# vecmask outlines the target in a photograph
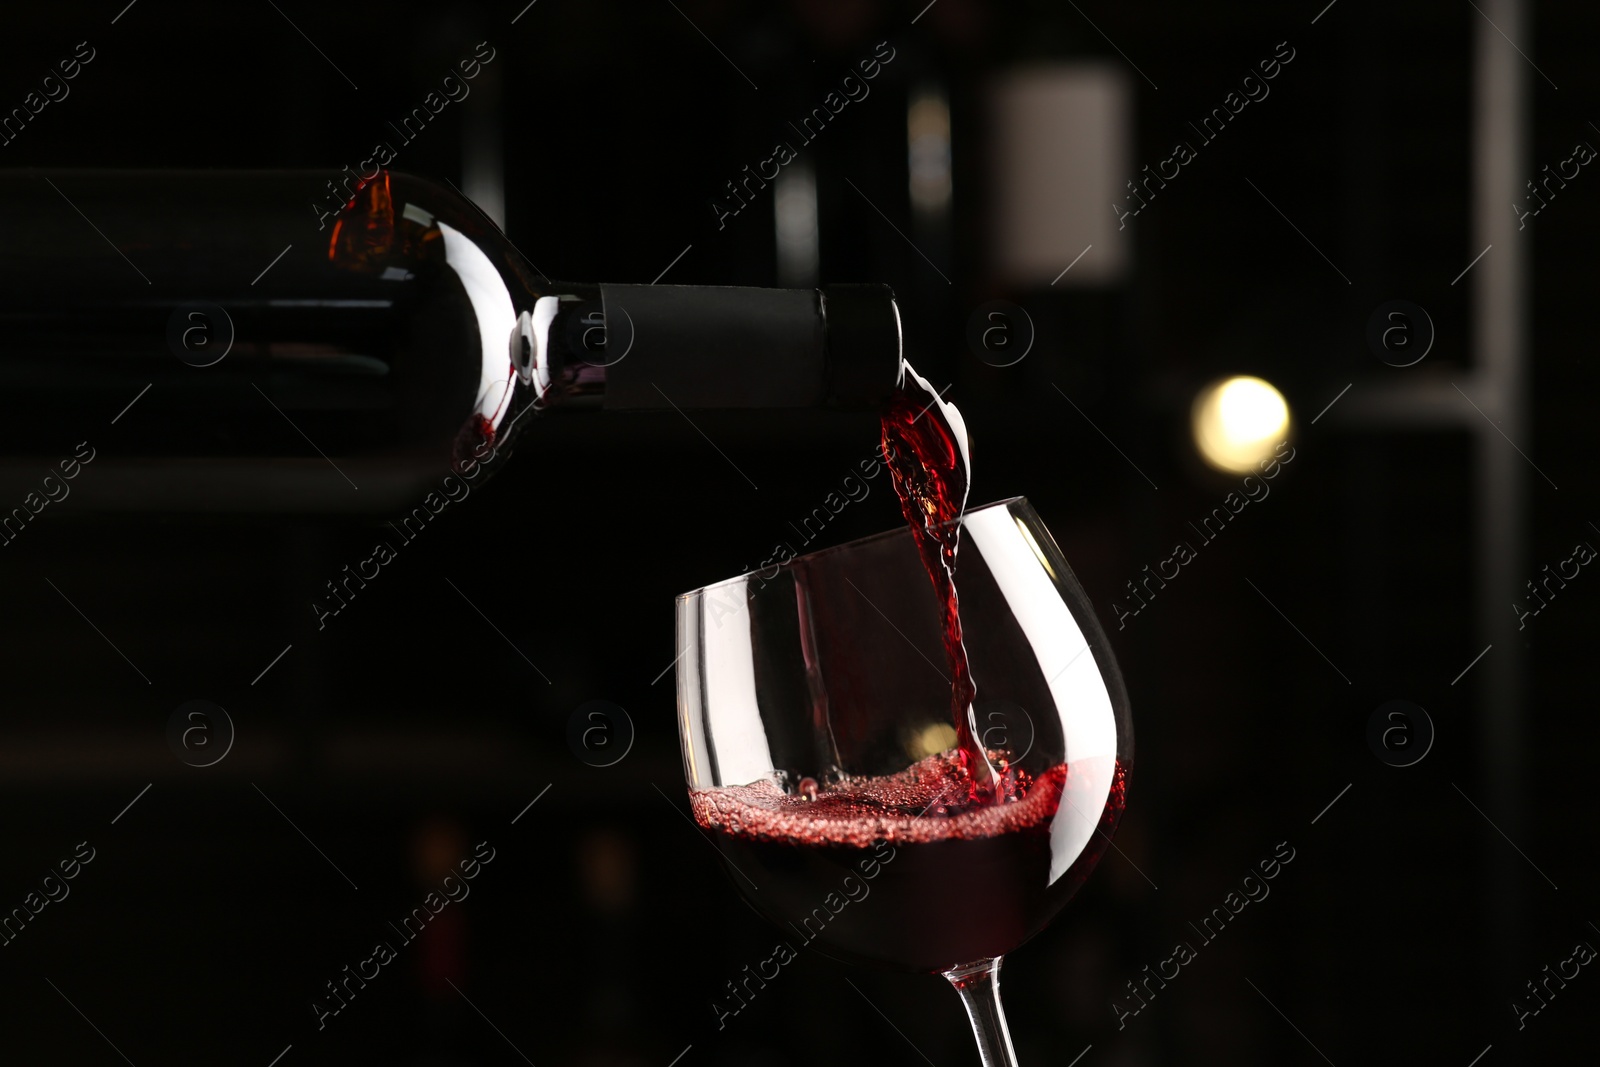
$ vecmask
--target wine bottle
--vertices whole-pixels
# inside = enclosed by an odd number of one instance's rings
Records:
[[[574,284],[551,282],[469,201],[433,181],[389,170],[340,184],[315,171],[0,171],[0,195],[10,230],[0,266],[0,469],[0,512],[63,461],[78,467],[75,486],[91,507],[150,510],[374,511],[390,507],[452,471],[493,469],[540,411],[558,405],[607,410],[878,406],[896,386],[900,353],[899,317],[886,286],[843,285],[817,291],[698,286]]]

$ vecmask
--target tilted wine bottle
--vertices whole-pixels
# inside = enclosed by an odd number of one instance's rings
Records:
[[[85,442],[96,458],[75,487],[91,508],[185,511],[375,511],[404,501],[453,469],[501,463],[512,439],[551,404],[628,409],[876,407],[893,391],[899,371],[900,330],[893,294],[885,285],[844,285],[816,291],[697,286],[572,284],[548,281],[474,205],[440,183],[381,170],[334,219],[306,209],[326,176],[308,171],[62,171],[0,171],[8,234],[0,262],[0,458],[0,511]]]

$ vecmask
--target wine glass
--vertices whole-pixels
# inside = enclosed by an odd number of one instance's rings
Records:
[[[964,513],[955,572],[965,650],[976,689],[968,731],[983,753],[958,748],[940,603],[908,527],[878,534],[683,594],[676,600],[677,692],[681,743],[694,818],[718,846],[745,898],[799,943],[850,963],[942,974],[960,991],[985,1065],[1010,1067],[1016,1062],[999,996],[1000,959],[1040,931],[1083,882],[1105,849],[1123,809],[1133,743],[1127,696],[1106,637],[1080,584],[1031,505],[1016,497]]]

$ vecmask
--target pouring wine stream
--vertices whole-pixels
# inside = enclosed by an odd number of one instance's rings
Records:
[[[943,642],[951,677],[951,704],[959,757],[971,779],[969,800],[1009,799],[1006,759],[992,762],[976,731],[973,703],[976,692],[963,639],[955,571],[963,515],[970,486],[969,440],[963,418],[955,406],[942,400],[930,384],[902,358],[897,386],[886,407],[881,420],[883,449],[900,505],[942,609]]]

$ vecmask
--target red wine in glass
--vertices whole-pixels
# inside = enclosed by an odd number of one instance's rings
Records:
[[[734,868],[759,886],[757,907],[777,920],[792,947],[810,946],[837,960],[939,974],[973,961],[999,958],[1037,934],[1081,885],[1107,845],[1125,802],[1125,771],[1113,763],[1110,793],[1097,795],[1105,766],[1056,764],[1035,778],[1021,771],[1015,799],[998,805],[973,799],[969,774],[954,753],[929,757],[899,775],[855,781],[808,800],[804,793],[788,793],[771,781],[693,794],[695,820],[709,831]],[[1093,832],[1061,835],[1051,833],[1061,807],[1088,808]],[[1079,817],[1071,824],[1081,830],[1091,824]]]

